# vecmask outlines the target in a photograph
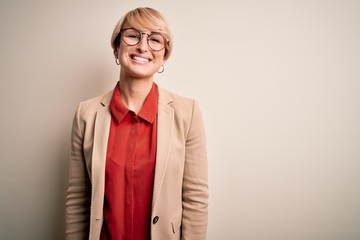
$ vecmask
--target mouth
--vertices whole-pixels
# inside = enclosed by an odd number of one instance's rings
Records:
[[[151,60],[150,58],[142,57],[137,55],[131,54],[130,57],[131,59],[137,62],[142,63],[147,63],[151,61]]]

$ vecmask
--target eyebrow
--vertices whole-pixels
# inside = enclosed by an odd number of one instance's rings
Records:
[[[146,33],[145,32],[144,30],[141,30],[135,27],[131,26],[129,27],[124,28],[122,29],[127,29],[131,28],[136,30],[142,33]],[[156,31],[150,31],[150,34],[159,34],[164,35],[160,32]]]

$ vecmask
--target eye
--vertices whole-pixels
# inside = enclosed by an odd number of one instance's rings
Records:
[[[140,37],[140,35],[135,33],[130,33],[125,36],[128,38],[139,39]]]
[[[149,37],[149,41],[153,42],[151,43],[161,44],[163,41],[163,39],[161,35],[150,35]]]
[[[140,39],[141,37],[139,32],[133,29],[127,29],[122,33],[125,35],[122,35],[126,38],[131,39]]]

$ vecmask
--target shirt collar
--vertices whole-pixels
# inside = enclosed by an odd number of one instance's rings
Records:
[[[153,123],[156,117],[158,110],[158,89],[157,84],[153,83],[152,87],[146,98],[144,103],[139,113],[138,114],[139,117],[150,123]],[[119,86],[120,85],[116,84],[110,104],[110,110],[117,123],[120,123],[129,112],[130,111],[123,102],[121,98]]]
[[[158,88],[156,84],[154,82],[152,86],[152,87],[139,113],[138,112],[138,116],[150,123],[153,123],[157,115],[158,111]]]

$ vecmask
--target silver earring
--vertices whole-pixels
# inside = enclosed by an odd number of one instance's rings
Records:
[[[156,72],[160,73],[163,73],[164,71],[164,65],[160,66],[163,68],[161,68]],[[161,70],[160,71],[160,69],[161,69]]]
[[[115,61],[117,65],[120,65],[119,59],[115,57]]]

